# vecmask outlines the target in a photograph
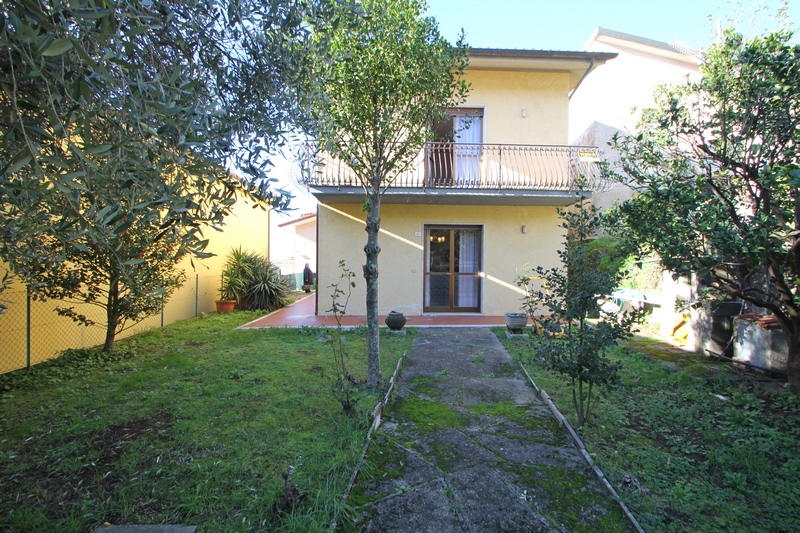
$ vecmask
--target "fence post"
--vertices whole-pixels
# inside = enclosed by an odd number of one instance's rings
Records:
[[[195,317],[199,317],[199,276],[200,275],[196,274],[195,278]]]
[[[27,369],[31,369],[31,294],[29,286],[26,285],[26,365]]]
[[[165,297],[162,293],[162,304],[160,316],[160,326],[162,330],[164,327],[164,315],[165,301]]]

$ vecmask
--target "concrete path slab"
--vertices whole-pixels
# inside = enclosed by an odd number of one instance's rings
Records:
[[[561,426],[537,396],[490,329],[478,328],[420,328],[380,430],[374,435],[366,466],[348,501],[357,508],[356,528],[366,532],[558,531],[634,531],[617,504],[605,490]]]

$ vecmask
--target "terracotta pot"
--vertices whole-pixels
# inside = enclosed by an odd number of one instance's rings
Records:
[[[402,312],[391,311],[387,316],[385,320],[386,325],[393,331],[398,331],[402,329],[406,322],[406,318],[404,316]]]
[[[216,300],[215,303],[216,307],[216,311],[221,314],[227,313],[233,311],[237,300]]]
[[[527,314],[523,313],[505,313],[505,322],[508,329],[510,331],[513,333],[522,333],[527,325],[528,318]]]

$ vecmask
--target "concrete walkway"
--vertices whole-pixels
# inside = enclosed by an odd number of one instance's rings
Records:
[[[533,390],[494,334],[486,328],[420,328],[380,430],[376,433],[358,484],[354,488],[348,502],[357,508],[356,524],[360,532],[443,532],[540,531],[634,531],[615,501],[606,493],[565,432]]]

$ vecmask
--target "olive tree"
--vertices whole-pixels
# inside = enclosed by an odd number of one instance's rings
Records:
[[[655,107],[644,112],[635,134],[617,139],[616,146],[621,150],[625,177],[638,193],[618,210],[620,228],[645,252],[657,252],[666,267],[680,275],[695,273],[704,281],[703,294],[710,298],[738,298],[775,314],[788,340],[788,375],[793,390],[800,391],[800,195],[800,169],[797,150],[800,139],[800,46],[791,43],[790,33],[777,32],[747,40],[733,31],[726,31],[723,42],[709,50],[698,80],[659,90]]]
[[[320,97],[315,99],[312,111],[315,121],[313,134],[319,142],[319,148],[348,164],[360,181],[365,194],[367,244],[364,248],[366,258],[363,273],[365,279],[368,335],[368,384],[374,388],[381,383],[378,312],[378,263],[381,196],[396,175],[407,168],[431,136],[431,126],[443,118],[444,109],[464,102],[468,89],[463,77],[468,61],[468,52],[462,37],[454,47],[439,34],[435,19],[424,16],[424,3],[418,0],[363,0],[356,3],[363,16],[344,19],[331,36],[329,57],[317,64],[315,75],[320,83]]]
[[[114,336],[124,322],[144,317],[183,280],[183,273],[173,271],[177,262],[187,255],[206,257],[204,227],[219,229],[237,199],[245,197],[283,207],[286,199],[274,194],[266,174],[270,153],[292,127],[310,51],[325,41],[311,39],[313,24],[318,16],[311,2],[284,0],[265,1],[133,0],[99,4],[90,0],[9,0],[0,6],[0,121],[0,257],[32,291],[34,298],[61,298],[102,305],[107,313],[106,351],[113,347]],[[59,311],[87,324],[89,320],[65,306]],[[242,178],[228,171],[229,164],[243,172]]]

